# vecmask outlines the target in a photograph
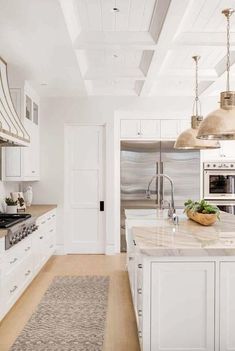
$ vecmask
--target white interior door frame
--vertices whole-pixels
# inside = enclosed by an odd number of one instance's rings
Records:
[[[70,216],[69,209],[69,201],[70,201],[68,192],[70,179],[69,181],[68,177],[69,157],[68,148],[67,135],[69,128],[71,131],[71,127],[102,127],[103,131],[103,152],[102,156],[103,160],[103,170],[104,170],[102,179],[103,187],[103,199],[105,204],[104,221],[104,254],[107,250],[107,235],[106,237],[108,216],[105,215],[108,203],[107,190],[106,192],[107,186],[107,179],[106,174],[107,170],[106,163],[106,155],[107,151],[106,144],[106,124],[84,123],[65,123],[64,126],[65,145],[64,166],[65,164],[64,171],[64,215],[66,226],[65,224],[66,231],[67,231],[71,230],[69,221],[65,220]],[[65,233],[65,238],[64,242],[65,246],[65,253],[71,252],[67,246],[66,237],[66,232]]]

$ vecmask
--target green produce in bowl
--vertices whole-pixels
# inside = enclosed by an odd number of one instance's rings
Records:
[[[206,201],[204,200],[198,201],[194,201],[189,199],[184,203],[185,207],[184,212],[188,213],[187,212],[189,211],[196,212],[204,214],[216,214],[218,219],[220,219],[220,211],[218,207],[214,205],[210,204]]]

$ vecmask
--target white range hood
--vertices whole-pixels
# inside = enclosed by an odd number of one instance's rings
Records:
[[[0,147],[9,146],[28,146],[30,141],[30,137],[23,125],[14,107],[11,97],[9,89],[7,70],[7,63],[0,57]]]

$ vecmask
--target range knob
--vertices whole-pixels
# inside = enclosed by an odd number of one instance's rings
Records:
[[[230,167],[233,168],[234,166],[234,164],[231,164]]]
[[[216,164],[213,164],[214,169],[216,166]]]

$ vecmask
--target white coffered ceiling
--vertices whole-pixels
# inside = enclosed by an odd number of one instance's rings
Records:
[[[224,8],[235,7],[235,0],[60,0],[61,5],[88,95],[102,95],[179,96],[188,96],[193,94],[194,74],[194,64],[191,57],[196,54],[201,56],[199,73],[200,83],[200,94],[214,95],[225,86],[224,78],[226,47],[226,38],[225,34],[226,26],[226,21],[221,12]],[[235,14],[231,20],[231,38],[233,51],[235,42]],[[232,65],[235,61],[235,52],[232,52]]]
[[[192,96],[194,83],[194,64],[191,57],[196,54],[201,56],[199,69],[200,93],[206,96],[214,95],[225,88],[226,20],[221,13],[222,9],[235,6],[235,0],[6,0],[0,0],[0,54],[9,62],[10,66],[18,68],[24,74],[25,78],[33,82],[45,96],[111,95],[120,96]],[[231,57],[232,69],[231,86],[235,91],[235,13],[231,19]],[[46,82],[46,86],[39,85]]]

